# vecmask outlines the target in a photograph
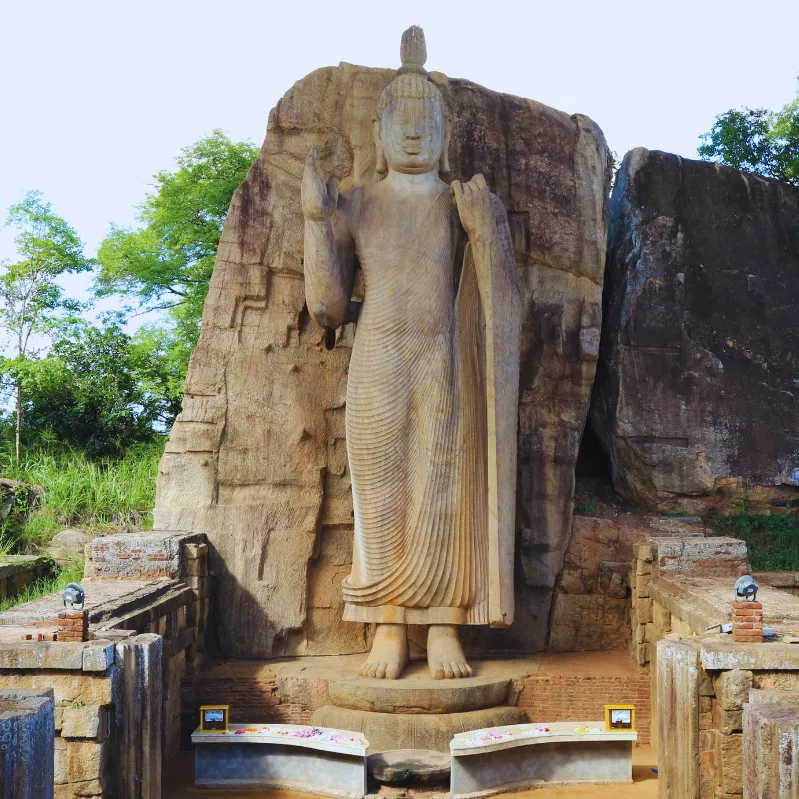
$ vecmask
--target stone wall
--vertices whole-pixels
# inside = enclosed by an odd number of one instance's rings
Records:
[[[714,635],[688,638],[672,635],[657,644],[657,705],[659,788],[660,799],[725,799],[788,796],[795,794],[781,791],[796,789],[796,743],[797,717],[795,698],[799,685],[799,651],[787,643],[739,644],[730,642],[729,637]],[[751,707],[765,701],[771,703],[767,710]],[[781,735],[787,735],[781,753],[779,749]]]
[[[180,749],[181,685],[183,678],[202,667],[208,650],[216,650],[211,611],[213,579],[209,573],[207,544],[203,535],[178,535],[153,532],[102,537],[94,540],[87,550],[85,573],[92,581],[119,580],[116,599],[90,611],[91,629],[97,634],[113,630],[155,633],[163,638],[162,682],[163,688],[164,758],[171,758]],[[126,583],[131,590],[125,592]]]
[[[53,569],[53,563],[51,559],[46,557],[29,555],[8,555],[0,557],[0,599],[17,596],[24,588],[38,580],[50,576]]]
[[[381,90],[396,73],[345,64],[316,71],[296,83],[271,112],[266,141],[244,184],[236,192],[225,224],[203,316],[201,334],[188,371],[184,401],[159,468],[155,521],[159,529],[208,535],[212,569],[219,582],[219,637],[225,655],[245,657],[362,652],[369,646],[369,631],[363,624],[342,624],[341,581],[351,569],[352,505],[344,436],[346,374],[354,333],[352,324],[340,330],[335,350],[325,351],[321,332],[305,310],[302,269],[303,225],[298,188],[309,147],[319,145],[323,172],[339,177],[342,188],[376,181],[371,118]],[[545,648],[552,593],[569,537],[575,466],[597,360],[605,251],[609,153],[601,132],[591,120],[433,73],[454,115],[449,179],[468,179],[480,171],[508,209],[523,294],[522,362],[518,449],[516,623],[509,631],[471,635],[471,650],[537,651]]]
[[[0,691],[0,799],[54,799],[54,706],[53,693],[50,689],[41,695],[36,695],[16,692]]]
[[[0,690],[18,692],[52,692],[55,705],[48,737],[43,737],[41,745],[52,744],[54,763],[49,772],[50,786],[54,786],[56,799],[117,796],[121,799],[157,799],[160,795],[161,739],[161,638],[153,635],[123,636],[116,643],[111,637],[84,643],[9,642],[6,635],[0,643]]]
[[[650,510],[692,512],[731,510],[745,492],[751,509],[778,510],[799,497],[799,427],[785,422],[799,417],[799,400],[795,380],[799,367],[799,249],[795,224],[799,214],[799,188],[712,163],[688,160],[666,153],[636,148],[625,156],[612,195],[601,351],[591,411],[592,426],[611,457],[614,485],[619,493]]]
[[[652,538],[634,547],[634,557],[630,580],[632,593],[631,630],[631,651],[640,667],[654,661],[656,643],[670,633],[685,635],[698,635],[703,633],[709,625],[729,621],[729,602],[718,603],[718,592],[732,596],[732,587],[738,577],[749,572],[749,564],[746,543],[732,538],[695,535],[676,537],[664,537]],[[689,581],[706,580],[697,591],[680,591],[675,583],[668,579],[679,575],[689,576]],[[715,590],[712,598],[702,596],[703,590],[711,587]]]
[[[550,623],[548,650],[554,652],[601,650],[627,650],[630,636],[629,614],[631,607],[630,575],[634,544],[647,538],[651,533],[648,519],[630,515],[611,518],[590,517],[575,515],[572,524],[571,535],[562,570],[557,579]]]
[[[78,796],[118,796],[122,799],[155,799],[160,796],[161,763],[179,751],[181,735],[181,682],[204,663],[208,646],[213,647],[210,608],[213,581],[208,570],[208,548],[203,537],[153,533],[111,536],[95,540],[87,549],[85,588],[89,639],[83,643],[57,641],[63,603],[57,594],[19,605],[0,615],[0,688],[33,691],[52,686],[55,696],[55,782],[57,799]]]

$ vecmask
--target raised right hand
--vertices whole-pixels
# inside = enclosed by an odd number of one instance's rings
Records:
[[[338,185],[336,176],[332,176],[325,182],[319,162],[319,153],[318,146],[311,147],[306,163],[301,186],[301,199],[303,212],[306,219],[316,221],[323,221],[329,219],[336,207],[338,199]]]

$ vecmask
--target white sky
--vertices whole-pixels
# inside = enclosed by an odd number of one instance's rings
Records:
[[[408,2],[201,0],[0,0],[0,216],[29,189],[38,189],[77,230],[94,254],[110,223],[134,224],[134,209],[156,170],[169,167],[179,150],[219,126],[233,137],[263,142],[269,110],[292,83],[316,68],[342,62],[398,68],[400,34],[411,23],[425,28],[429,69],[472,80],[493,89],[533,98],[570,113],[583,112],[598,122],[618,156],[638,145],[695,158],[698,135],[710,128],[717,113],[742,105],[778,108],[794,97],[799,66],[799,0],[771,0],[767,3],[736,0],[646,0],[486,2]],[[9,233],[0,231],[0,259],[14,256]],[[73,293],[87,284],[84,278],[70,279]]]

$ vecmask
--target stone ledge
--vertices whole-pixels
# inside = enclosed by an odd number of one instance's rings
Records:
[[[76,643],[22,641],[18,643],[0,643],[0,669],[9,670],[37,670],[48,669],[64,671],[105,672],[114,664],[113,644],[107,641],[74,642]]]
[[[719,639],[729,639],[730,636],[714,635],[711,640],[699,639],[701,663],[705,671],[722,671],[734,669],[777,671],[799,671],[799,645],[768,643],[763,644],[726,642]]]
[[[186,560],[197,558],[197,549],[187,553],[183,551],[186,545],[203,545],[206,541],[205,534],[153,531],[109,536],[97,538],[89,546],[90,562],[86,571],[96,578],[154,579],[158,577],[178,578],[186,572]]]

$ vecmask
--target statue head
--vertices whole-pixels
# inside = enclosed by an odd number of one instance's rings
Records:
[[[445,173],[449,171],[447,156],[451,127],[451,117],[441,92],[428,78],[424,66],[426,59],[426,49],[423,30],[416,25],[403,32],[401,47],[402,66],[397,77],[384,89],[380,97],[373,126],[377,155],[377,173],[386,174],[389,167],[401,173],[420,174],[435,170]]]

